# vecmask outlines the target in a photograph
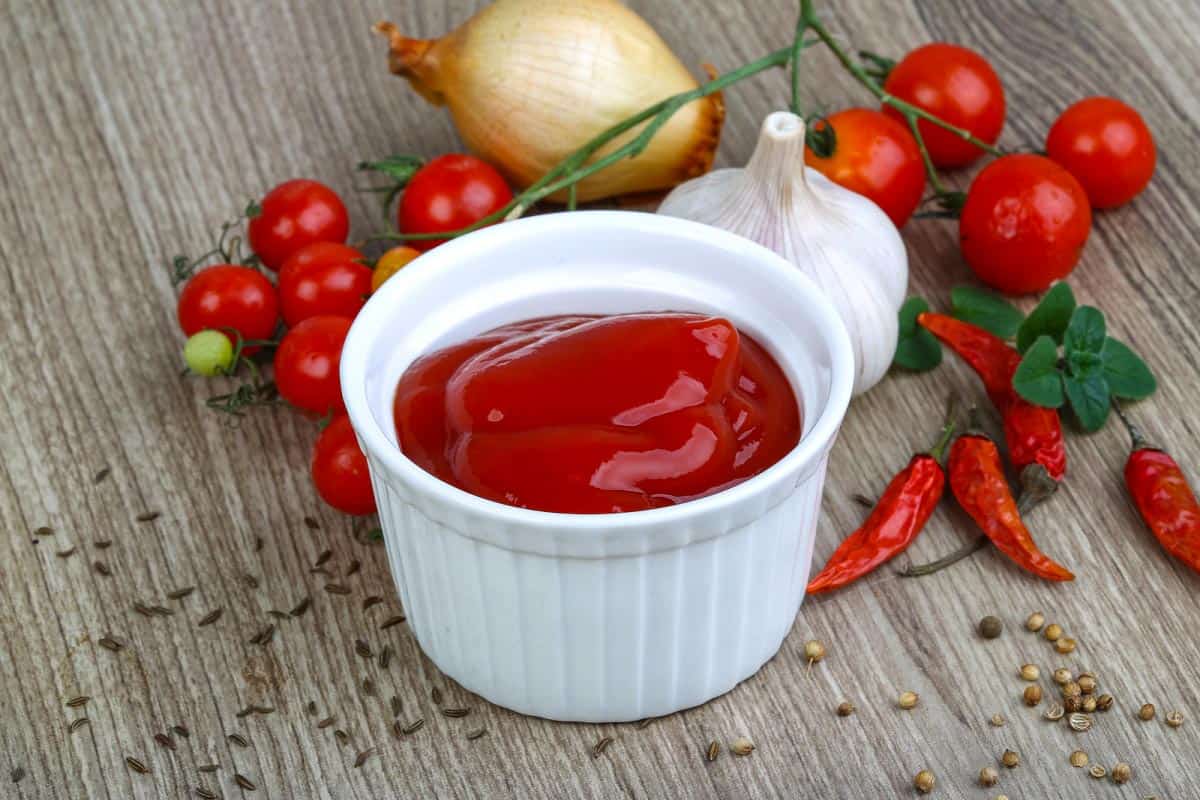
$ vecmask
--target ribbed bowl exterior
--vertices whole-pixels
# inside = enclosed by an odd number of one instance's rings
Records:
[[[491,702],[527,714],[559,720],[617,722],[662,715],[698,705],[724,693],[753,674],[776,653],[796,617],[807,582],[828,454],[786,497],[753,521],[698,541],[648,554],[590,558],[553,556],[508,549],[473,538],[469,532],[435,520],[406,499],[379,462],[371,465],[390,567],[412,629],[424,651],[444,673]]]

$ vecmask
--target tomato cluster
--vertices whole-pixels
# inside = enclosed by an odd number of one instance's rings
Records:
[[[1109,97],[1089,97],[1067,108],[1051,126],[1045,142],[1045,156],[1027,153],[1000,156],[979,171],[964,196],[947,193],[937,197],[946,213],[959,216],[960,247],[965,261],[983,283],[1012,295],[1041,291],[1073,271],[1089,235],[1093,209],[1108,209],[1128,202],[1145,188],[1155,168],[1155,141],[1141,116],[1126,104]],[[861,108],[844,109],[817,122],[813,129],[825,146],[822,153],[808,147],[804,161],[832,180],[873,200],[900,227],[919,208],[926,185],[926,165],[920,148],[924,145],[929,169],[958,169],[972,164],[986,153],[978,144],[925,119],[914,119],[921,143],[913,134],[909,116],[889,102],[879,111]],[[978,141],[994,147],[1004,124],[1006,109],[1004,89],[996,72],[983,56],[963,46],[934,42],[914,49],[888,69],[881,88],[887,94],[971,134]]]
[[[177,313],[181,329],[189,337],[183,353],[191,371],[206,376],[232,374],[244,363],[257,374],[255,354],[274,346],[273,366],[274,389],[284,401],[310,415],[328,419],[313,448],[311,474],[318,494],[331,506],[350,515],[371,514],[376,508],[366,458],[360,449],[345,411],[339,379],[341,349],[353,320],[371,293],[422,252],[445,241],[430,237],[390,249],[372,263],[359,248],[346,244],[350,228],[347,207],[332,189],[314,180],[296,179],[279,184],[248,209],[247,238],[255,257],[244,263],[220,263],[192,274],[179,295]],[[402,197],[397,220],[403,233],[428,236],[472,225],[506,205],[512,193],[494,168],[471,156],[452,154],[438,157],[416,171]],[[264,271],[278,273],[274,284]]]

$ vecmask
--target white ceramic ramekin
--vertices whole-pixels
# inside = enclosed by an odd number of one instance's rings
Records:
[[[661,715],[704,703],[752,675],[777,651],[804,597],[828,454],[850,399],[853,369],[849,339],[837,314],[815,285],[779,256],[747,240],[701,224],[644,213],[599,211],[551,214],[500,224],[437,247],[391,278],[358,315],[344,346],[340,379],[350,419],[368,458],[390,565],[413,632],[424,650],[443,672],[491,702],[525,713],[563,721],[621,721]],[[394,387],[415,357],[507,322],[564,313],[617,313],[649,310],[696,311],[724,315],[767,347],[783,368],[802,402],[804,433],[799,445],[771,469],[728,490],[678,506],[626,514],[574,515],[523,510],[474,497],[427,474],[403,456],[397,445],[392,409]]]

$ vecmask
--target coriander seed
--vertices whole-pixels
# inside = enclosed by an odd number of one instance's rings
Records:
[[[1071,682],[1073,677],[1071,671],[1066,668],[1057,668],[1053,674],[1053,679],[1055,683],[1061,686],[1065,685]]]
[[[732,753],[737,756],[746,756],[755,750],[755,746],[751,740],[745,737],[738,737],[731,743],[729,748]]]
[[[1072,652],[1076,649],[1077,643],[1075,639],[1067,637],[1063,637],[1055,641],[1054,646],[1057,653],[1064,654],[1068,654]]]
[[[1045,623],[1045,616],[1041,611],[1030,614],[1025,623],[1026,629],[1032,632],[1036,632],[1042,629]]]
[[[997,713],[992,716],[990,720],[990,724],[995,727],[1001,727],[1005,724],[1006,720],[1002,714]]]
[[[1154,718],[1156,712],[1155,705],[1147,703],[1140,707],[1137,716],[1144,721],[1148,721]]]
[[[1040,685],[1034,684],[1026,687],[1023,693],[1024,701],[1026,705],[1031,707],[1036,706],[1041,702],[1043,694]]]
[[[933,772],[924,768],[915,775],[913,783],[917,791],[923,794],[927,794],[933,791],[936,781]]]
[[[823,643],[819,640],[807,640],[804,645],[804,655],[808,662],[809,668],[814,663],[822,661],[826,655],[826,649]]]
[[[1081,710],[1086,713],[1091,713],[1095,712],[1098,706],[1098,701],[1096,697],[1088,695],[1082,698]]]
[[[1016,767],[1020,762],[1019,754],[1015,751],[1006,749],[1001,756],[1001,763],[1007,768],[1011,769]]]
[[[997,616],[988,615],[981,619],[978,626],[978,631],[981,637],[988,639],[993,639],[997,638],[1002,634],[1003,628],[1003,622]]]
[[[1071,729],[1077,732],[1085,732],[1092,727],[1092,720],[1090,716],[1082,713],[1072,713],[1068,718],[1068,723]]]
[[[1079,696],[1064,697],[1063,703],[1064,707],[1067,712],[1077,712],[1082,710],[1083,706],[1083,698]]]
[[[1098,696],[1097,701],[1097,710],[1104,712],[1110,710],[1115,702],[1112,695],[1106,693]]]
[[[1055,703],[1050,705],[1044,713],[1044,718],[1051,721],[1057,721],[1063,718],[1065,711],[1064,707],[1057,703]]]
[[[910,691],[905,691],[899,695],[898,702],[898,706],[902,709],[909,710],[915,707],[919,701],[919,696],[917,693]]]
[[[996,785],[999,780],[999,772],[990,766],[982,768],[979,774],[979,784],[985,787],[990,787]]]
[[[1063,684],[1061,692],[1064,697],[1079,697],[1082,693],[1079,684],[1073,681]]]
[[[1072,766],[1076,768],[1081,768],[1087,765],[1089,761],[1087,753],[1081,750],[1076,750],[1071,753],[1069,757],[1069,761]]]
[[[1111,773],[1111,778],[1114,783],[1119,784],[1123,784],[1128,782],[1132,776],[1132,770],[1130,766],[1122,761],[1113,766]]]
[[[1089,769],[1089,773],[1093,778],[1100,779],[1104,778],[1107,774],[1107,770],[1103,765],[1095,764]]]
[[[1077,683],[1082,693],[1086,695],[1093,694],[1097,687],[1097,682],[1094,676],[1087,673],[1082,673],[1077,679]]]
[[[1033,664],[1023,664],[1019,671],[1020,676],[1023,680],[1032,682],[1038,680],[1040,676],[1040,670],[1038,666]]]
[[[845,701],[837,706],[836,712],[838,716],[845,717],[849,716],[855,712],[855,705],[849,701]]]
[[[1043,634],[1046,640],[1054,642],[1061,638],[1064,632],[1061,626],[1055,622],[1045,627]]]
[[[1182,726],[1184,719],[1183,713],[1177,710],[1172,711],[1167,713],[1165,717],[1165,722],[1169,727],[1176,728]]]

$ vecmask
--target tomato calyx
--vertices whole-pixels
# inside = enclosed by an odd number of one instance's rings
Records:
[[[357,190],[381,195],[382,212],[385,218],[389,218],[391,205],[405,188],[414,175],[425,163],[424,159],[416,155],[401,154],[389,156],[375,161],[360,161],[356,167],[357,171],[376,173],[390,179],[390,183],[377,186],[362,187]]]
[[[806,145],[816,157],[824,159],[831,158],[837,150],[837,136],[835,128],[828,118],[823,115],[811,121],[806,130],[805,141]]]
[[[881,85],[885,83],[892,70],[896,67],[897,61],[867,50],[858,50],[858,56],[865,62],[862,66],[863,72]]]
[[[244,370],[248,378],[229,391],[211,396],[205,400],[206,407],[233,417],[243,417],[249,408],[282,404],[273,381],[264,378],[259,364],[269,362],[269,352],[279,345],[281,335],[278,331],[273,339],[244,340],[239,332],[231,328],[221,328],[234,344],[231,365],[221,373],[225,378],[235,377]],[[248,348],[252,350],[249,356],[246,352]]]
[[[243,256],[242,247],[245,239],[244,224],[262,212],[256,201],[250,201],[239,216],[221,224],[211,249],[194,258],[180,253],[173,257],[168,265],[172,286],[178,286],[188,280],[198,268],[214,257],[218,258],[220,263],[224,263],[250,267],[257,267],[260,263],[258,256],[252,253]]]
[[[962,191],[942,190],[923,199],[921,205],[923,210],[919,211],[913,215],[913,219],[959,219],[963,207],[967,199],[967,193]]]

